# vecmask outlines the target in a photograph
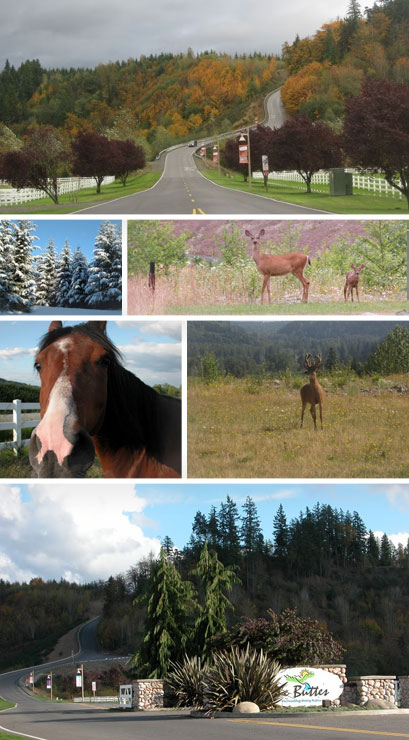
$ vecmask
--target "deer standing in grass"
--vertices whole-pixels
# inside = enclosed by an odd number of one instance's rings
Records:
[[[260,237],[264,236],[265,230],[261,229],[257,237],[253,236],[250,231],[246,230],[244,234],[252,240],[252,256],[260,273],[264,276],[262,288],[261,302],[263,305],[264,299],[264,292],[267,287],[268,300],[270,304],[271,300],[270,289],[270,278],[273,276],[282,276],[291,273],[297,277],[301,282],[303,286],[302,302],[308,302],[308,294],[310,282],[305,277],[303,273],[306,266],[311,264],[309,256],[300,252],[295,252],[282,255],[271,255],[260,252],[259,243]]]
[[[314,424],[314,428],[317,430],[315,406],[318,404],[321,424],[321,429],[323,428],[322,417],[322,409],[324,397],[324,392],[322,387],[319,383],[317,379],[316,371],[320,364],[322,359],[320,354],[317,355],[314,362],[312,362],[312,354],[306,354],[304,362],[304,368],[306,368],[306,372],[309,376],[309,382],[300,389],[302,405],[301,420],[300,426],[302,429],[303,424],[304,412],[307,404],[310,404],[310,411]]]
[[[362,264],[358,267],[352,264],[351,266],[352,270],[346,274],[346,280],[344,288],[344,298],[347,302],[349,296],[351,296],[352,303],[354,301],[353,292],[354,287],[355,289],[358,302],[360,302],[358,290],[358,285],[361,271],[362,271],[366,265]]]

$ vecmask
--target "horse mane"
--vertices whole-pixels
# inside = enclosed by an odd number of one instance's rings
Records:
[[[108,383],[107,402],[104,421],[101,429],[96,436],[103,446],[112,450],[127,448],[131,453],[144,447],[149,455],[156,457],[161,454],[162,448],[163,431],[159,416],[159,400],[168,398],[158,393],[121,365],[122,355],[105,333],[94,326],[85,323],[73,326],[61,327],[48,332],[41,338],[39,352],[62,337],[77,333],[83,334],[104,348],[110,360],[108,367]],[[169,396],[169,402],[175,400]]]

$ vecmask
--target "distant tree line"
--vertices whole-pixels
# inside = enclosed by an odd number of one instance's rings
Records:
[[[38,256],[33,253],[40,248],[34,243],[39,240],[34,234],[35,224],[29,221],[22,220],[15,222],[4,220],[0,222],[0,310],[28,312],[35,306],[47,306],[81,308],[117,308],[121,306],[122,294],[122,277],[121,236],[114,223],[104,222],[101,226],[94,242],[94,257],[90,264],[78,245],[73,255],[67,238],[59,256],[52,238]]]
[[[209,326],[203,322],[190,322],[188,329],[188,374],[212,381],[227,375],[238,377],[253,375],[266,377],[287,372],[294,373],[302,371],[305,354],[309,351],[323,356],[322,372],[333,373],[342,370],[350,370],[358,375],[378,373],[388,374],[409,372],[409,330],[400,324],[391,329],[385,324],[376,327],[362,322],[356,322],[353,328],[340,322],[335,327],[323,326],[317,327],[305,322],[294,322],[283,327],[259,326],[252,322],[251,330],[239,323],[214,322]]]

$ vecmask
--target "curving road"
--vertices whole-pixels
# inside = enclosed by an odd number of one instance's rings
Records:
[[[374,740],[378,737],[409,737],[407,730],[408,714],[376,712],[337,714],[286,715],[281,717],[260,715],[250,718],[194,719],[185,711],[170,710],[143,712],[108,712],[100,706],[47,702],[36,699],[19,685],[20,679],[28,675],[30,668],[0,675],[0,696],[17,704],[14,708],[0,713],[0,730],[24,735],[39,740],[191,740],[192,736],[199,740],[246,740],[251,736],[255,740],[334,740],[347,733],[353,739],[368,735]],[[106,657],[99,652],[96,642],[96,619],[81,628],[80,634],[80,650],[74,657],[75,663],[102,659]],[[46,672],[66,663],[73,663],[73,657],[36,667]]]
[[[234,190],[216,185],[205,178],[198,170],[193,159],[193,150],[187,145],[168,151],[162,176],[155,186],[149,190],[104,203],[100,205],[82,209],[75,213],[94,214],[100,213],[119,214],[230,214],[248,215],[253,214],[311,214],[324,212]]]
[[[265,103],[266,117],[263,123],[273,129],[281,127],[284,124],[286,117],[284,106],[282,102],[280,89],[279,89],[265,97]]]

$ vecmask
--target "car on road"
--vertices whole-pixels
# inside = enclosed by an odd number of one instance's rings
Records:
[[[197,140],[192,140],[188,145],[189,147],[193,147],[197,146]]]

